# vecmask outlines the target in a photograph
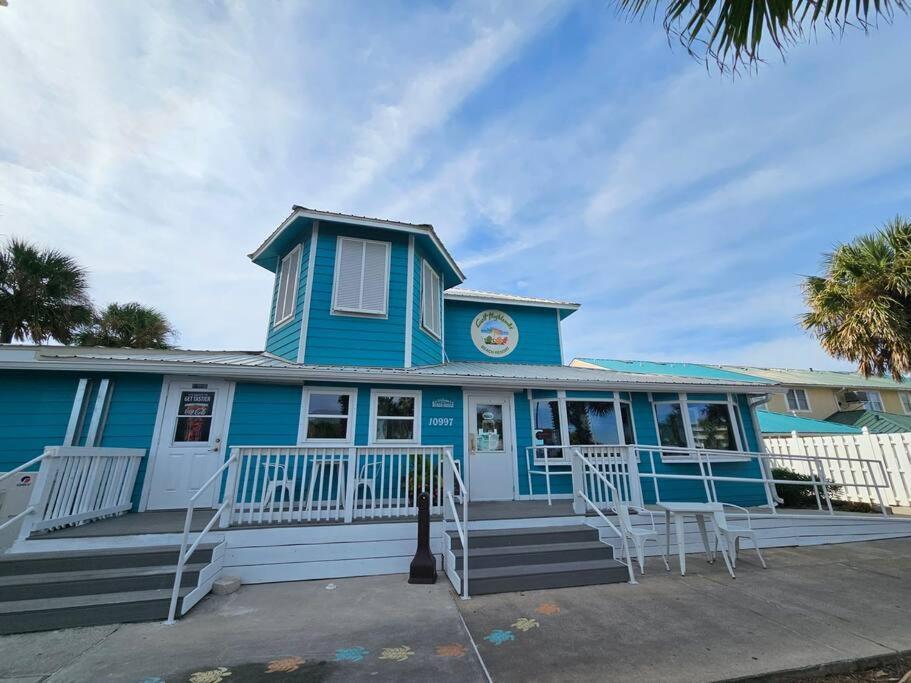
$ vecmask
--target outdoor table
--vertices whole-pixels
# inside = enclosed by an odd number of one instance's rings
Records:
[[[685,575],[686,562],[685,557],[685,532],[684,525],[686,516],[691,515],[695,517],[699,528],[708,563],[714,562],[714,558],[711,553],[705,523],[705,516],[724,509],[720,503],[665,502],[655,506],[665,512],[666,555],[670,555],[670,525],[671,517],[674,518],[678,547],[678,551],[681,576]]]

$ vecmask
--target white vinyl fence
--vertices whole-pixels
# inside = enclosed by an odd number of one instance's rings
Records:
[[[774,456],[773,465],[788,468],[802,474],[817,476],[817,468],[806,461],[789,459],[789,455],[797,455],[819,458],[817,466],[823,467],[826,477],[839,482],[851,482],[839,491],[837,497],[847,500],[878,504],[877,490],[869,486],[883,479],[889,486],[878,491],[888,506],[911,506],[911,433],[870,434],[864,427],[862,434],[847,434],[816,436],[801,436],[795,431],[789,436],[765,436],[764,440],[767,451]],[[877,481],[870,481],[870,470],[863,465],[863,460],[874,460],[881,463],[880,473],[874,475]]]

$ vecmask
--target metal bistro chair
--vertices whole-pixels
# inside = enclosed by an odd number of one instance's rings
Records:
[[[638,562],[640,567],[640,573],[645,574],[645,556],[644,552],[645,544],[648,540],[653,540],[658,544],[658,535],[653,512],[645,508],[621,502],[616,505],[617,516],[620,522],[620,528],[625,537],[632,542],[635,548]],[[630,518],[629,510],[633,510],[640,514],[648,514],[650,519],[651,528],[639,528],[633,525]],[[667,571],[669,571],[669,565],[666,556],[662,550],[661,555]]]
[[[740,506],[728,503],[721,503],[721,509],[713,513],[713,523],[715,539],[713,558],[721,545],[721,551],[731,577],[735,577],[734,570],[740,549],[740,538],[747,538],[752,542],[763,569],[767,568],[759,547],[755,532],[752,528],[749,510]],[[733,525],[728,520],[724,511],[728,506],[746,514],[746,526]]]

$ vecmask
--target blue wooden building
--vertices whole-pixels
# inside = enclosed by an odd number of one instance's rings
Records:
[[[197,588],[180,592],[178,614],[204,595],[215,576],[228,571],[250,582],[403,571],[412,554],[417,494],[427,490],[434,523],[434,551],[457,588],[464,569],[459,534],[575,525],[607,511],[620,500],[643,507],[661,501],[722,501],[747,506],[774,506],[774,488],[759,477],[765,470],[755,408],[776,384],[723,371],[712,377],[564,366],[561,324],[568,315],[584,315],[575,302],[463,289],[464,274],[431,226],[295,208],[250,256],[252,263],[275,274],[263,351],[211,351],[12,346],[0,347],[0,472],[14,471],[34,488],[27,508],[15,514],[22,526],[14,552],[86,552],[105,547],[105,541],[180,547],[183,560],[210,543],[212,569],[199,575]],[[602,566],[564,568],[578,582],[606,580]],[[476,573],[478,591],[486,577],[494,591],[504,575]],[[556,585],[536,575],[530,586]]]

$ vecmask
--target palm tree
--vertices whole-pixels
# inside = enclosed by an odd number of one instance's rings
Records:
[[[821,276],[807,277],[803,285],[805,299],[810,311],[801,317],[803,326],[814,333],[829,354],[857,363],[859,371],[865,376],[890,374],[898,382],[911,371],[911,222],[901,217],[897,217],[875,233],[859,237],[850,243],[840,245],[825,257],[825,273]]]
[[[761,61],[760,45],[770,43],[783,55],[785,49],[822,25],[837,34],[852,25],[868,32],[880,20],[891,22],[896,11],[908,12],[909,0],[879,0],[851,2],[840,0],[615,0],[622,11],[632,16],[663,14],[663,24],[668,35],[676,37],[691,54],[714,60],[720,69],[736,69],[741,62],[754,66]]]
[[[40,344],[52,339],[62,343],[70,343],[76,328],[90,319],[92,314],[86,272],[70,257],[56,250],[44,250],[23,240],[12,238],[0,251],[0,343],[10,343],[14,340],[23,341],[30,339],[35,343]]]
[[[111,303],[103,311],[95,315],[92,321],[76,334],[75,340],[78,345],[87,346],[99,346],[133,348],[146,348],[165,349],[172,348],[170,342],[177,334],[165,316],[157,310],[134,302],[123,304]]]

